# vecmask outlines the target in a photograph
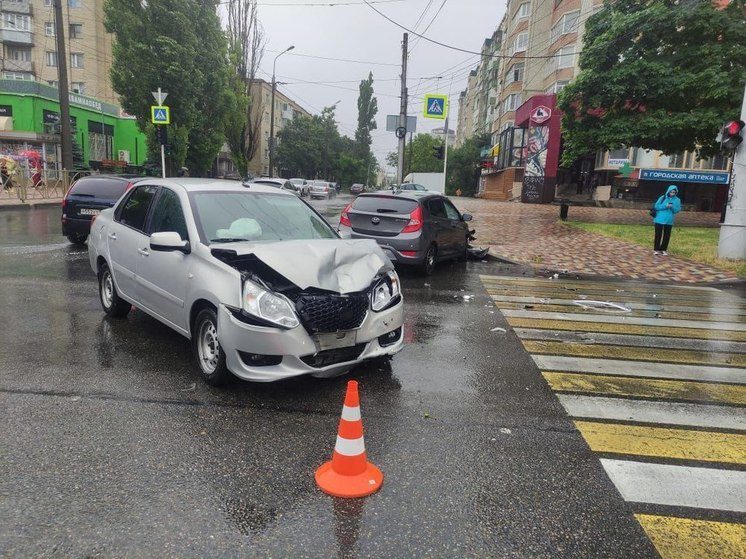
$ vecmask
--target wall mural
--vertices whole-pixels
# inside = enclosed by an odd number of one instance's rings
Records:
[[[549,126],[532,126],[528,128],[525,159],[526,161],[525,176],[530,177],[544,177],[545,173],[549,138]]]

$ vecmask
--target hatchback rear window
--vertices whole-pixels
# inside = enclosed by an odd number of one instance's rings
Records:
[[[382,196],[362,196],[357,198],[353,204],[352,209],[366,212],[387,213],[392,213],[409,214],[419,205],[416,201],[401,198]]]
[[[129,183],[125,180],[121,180],[105,178],[82,178],[75,183],[69,192],[70,195],[78,195],[91,196],[103,199],[116,200],[120,198],[125,191]]]

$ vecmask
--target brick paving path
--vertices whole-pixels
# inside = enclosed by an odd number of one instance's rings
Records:
[[[467,198],[452,198],[461,212],[473,213],[478,245],[489,245],[491,254],[536,267],[612,277],[695,283],[704,282],[732,281],[738,279],[734,273],[675,257],[654,257],[652,253],[652,226],[650,247],[642,246],[563,225],[559,220],[559,207],[552,205],[536,205]],[[651,219],[647,211],[591,207],[570,207],[570,219],[581,221],[632,224],[651,224]],[[677,215],[677,225],[717,226],[719,214],[696,212],[687,212]]]

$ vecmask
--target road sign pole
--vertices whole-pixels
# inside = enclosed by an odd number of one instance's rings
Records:
[[[398,139],[398,154],[397,177],[397,182],[400,186],[404,179],[404,160],[406,140],[407,108],[408,101],[407,78],[408,37],[408,33],[404,33],[402,44],[402,63],[401,86],[401,98],[399,120],[399,128],[404,127],[405,133],[400,135]]]
[[[741,259],[746,259],[746,143],[742,143],[736,150],[733,156],[733,161],[731,178],[732,186],[729,190],[725,220],[720,229],[718,252],[718,256],[722,258]],[[745,86],[740,119],[746,119],[746,88]]]
[[[160,146],[161,161],[162,171],[162,178],[166,178],[165,154],[165,147],[162,143]]]

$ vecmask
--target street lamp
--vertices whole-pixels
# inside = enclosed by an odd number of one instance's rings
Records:
[[[273,64],[272,81],[271,104],[270,140],[269,151],[269,176],[274,177],[274,162],[275,140],[274,126],[275,122],[275,105],[276,83],[276,63],[278,58],[287,52],[296,48],[292,45],[285,50],[278,54],[274,59]]]

